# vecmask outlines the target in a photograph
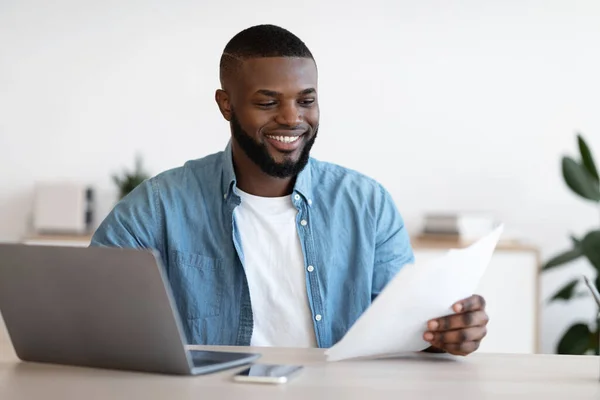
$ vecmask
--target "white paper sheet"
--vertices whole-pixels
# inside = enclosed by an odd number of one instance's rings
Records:
[[[329,361],[336,361],[350,358],[391,354],[424,350],[430,345],[423,338],[428,320],[453,313],[451,307],[457,301],[473,295],[490,261],[504,227],[500,225],[490,233],[469,247],[462,249],[451,249],[444,255],[425,264],[412,264],[404,266],[394,278],[339,342],[325,352]]]

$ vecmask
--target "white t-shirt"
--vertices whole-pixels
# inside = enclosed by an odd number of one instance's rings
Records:
[[[243,262],[249,286],[254,324],[251,346],[313,347],[317,347],[307,292],[304,258],[296,226],[297,209],[293,205],[291,196],[272,198],[257,197],[240,191],[241,203],[234,211],[234,216],[240,235],[244,258]]]

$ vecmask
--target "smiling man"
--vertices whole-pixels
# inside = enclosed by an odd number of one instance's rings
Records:
[[[250,27],[234,36],[225,47],[220,64],[221,87],[215,96],[220,112],[230,125],[232,138],[224,151],[185,163],[182,167],[164,172],[144,182],[117,204],[95,233],[91,245],[156,249],[160,253],[190,343],[203,344],[310,347],[330,347],[340,339],[402,267],[414,259],[406,229],[389,193],[377,182],[356,172],[311,158],[309,154],[318,134],[319,116],[317,67],[311,52],[300,39],[285,29],[270,25]],[[431,350],[466,355],[476,350],[486,333],[487,316],[483,299],[475,295],[454,305],[454,314],[431,321],[423,337],[432,344]]]

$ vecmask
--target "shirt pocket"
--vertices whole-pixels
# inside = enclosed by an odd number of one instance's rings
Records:
[[[174,251],[173,256],[175,267],[171,269],[170,278],[173,285],[174,296],[183,317],[191,320],[220,315],[224,288],[224,279],[221,260],[194,253]]]

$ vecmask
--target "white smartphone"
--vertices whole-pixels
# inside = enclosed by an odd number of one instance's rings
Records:
[[[254,364],[234,375],[234,381],[242,382],[263,383],[278,384],[287,383],[291,377],[292,377],[302,370],[302,366],[294,365],[261,364],[260,364]]]

